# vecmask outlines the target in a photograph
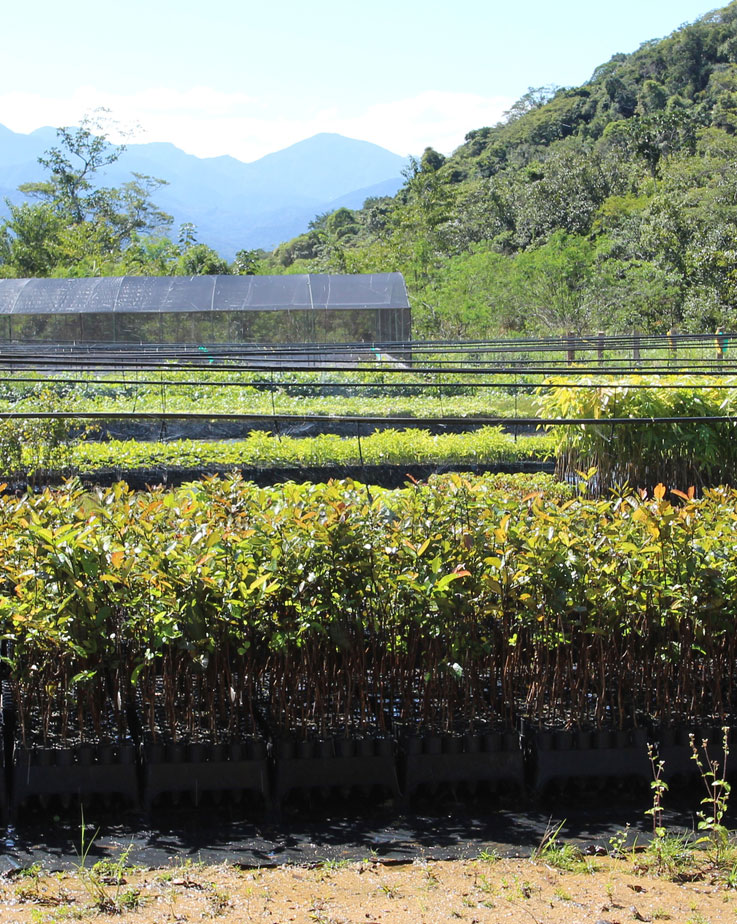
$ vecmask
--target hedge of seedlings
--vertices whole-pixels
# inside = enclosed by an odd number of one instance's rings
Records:
[[[500,427],[484,427],[465,433],[432,434],[423,429],[381,430],[358,437],[344,437],[328,434],[299,438],[275,435],[267,431],[252,431],[242,440],[187,440],[154,441],[122,440],[97,441],[74,436],[68,421],[26,421],[0,420],[0,476],[9,480],[25,476],[33,487],[47,480],[81,472],[88,476],[96,471],[128,472],[155,467],[202,469],[217,467],[219,471],[242,468],[362,466],[431,465],[489,465],[548,461],[552,459],[553,437],[539,433],[520,436],[504,433]]]
[[[269,432],[252,431],[245,439],[216,441],[196,440],[173,440],[166,442],[141,442],[136,440],[84,441],[74,446],[70,462],[77,471],[87,472],[103,469],[128,469],[162,466],[196,467],[218,465],[224,468],[278,466],[290,467],[343,465],[472,464],[552,459],[553,437],[539,433],[515,437],[502,431],[500,427],[484,427],[467,433],[433,434],[421,429],[396,430],[387,428],[358,438],[324,434],[313,437],[276,436]]]
[[[90,494],[75,482],[34,494],[0,497],[0,624],[4,641],[4,666],[17,709],[19,736],[26,746],[105,740],[129,733],[132,721],[151,742],[229,742],[260,732],[292,739],[512,729],[522,716],[538,727],[629,728],[653,722],[728,720],[735,708],[737,669],[737,490],[707,490],[702,497],[658,487],[652,497],[631,493],[607,499],[588,499],[543,476],[464,477],[453,473],[391,492],[348,481],[261,489],[234,477],[136,493],[122,483]]]
[[[637,487],[654,486],[658,483],[689,485],[714,485],[731,478],[737,463],[737,425],[734,421],[708,421],[709,417],[737,416],[737,378],[730,376],[711,378],[703,376],[627,376],[615,384],[591,377],[558,377],[550,379],[537,390],[537,413],[544,418],[579,418],[602,419],[602,426],[559,425],[552,428],[559,476],[571,478],[580,470],[597,469],[597,484],[600,491],[626,483]],[[609,418],[704,418],[696,421],[612,425],[605,423]]]

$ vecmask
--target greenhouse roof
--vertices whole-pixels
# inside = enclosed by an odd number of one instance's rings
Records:
[[[93,313],[236,311],[372,309],[405,309],[409,307],[404,280],[400,273],[340,275],[309,274],[273,276],[237,276],[153,277],[133,276],[63,279],[32,278],[28,279],[0,279],[0,315],[74,314]]]

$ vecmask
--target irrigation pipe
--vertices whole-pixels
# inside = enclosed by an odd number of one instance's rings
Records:
[[[216,368],[228,373],[269,373],[312,372],[316,374],[340,372],[373,372],[396,375],[405,374],[409,371],[416,374],[447,374],[477,376],[490,375],[538,375],[559,376],[648,374],[653,375],[697,375],[714,376],[737,375],[737,364],[713,361],[698,361],[667,365],[651,366],[643,362],[635,364],[628,360],[626,367],[611,365],[537,365],[524,361],[495,366],[413,366],[410,370],[406,366],[346,365],[297,366],[271,365],[224,365]],[[109,360],[82,363],[74,359],[63,361],[52,358],[31,358],[20,361],[9,361],[0,355],[0,368],[10,371],[16,366],[23,368],[40,366],[53,369],[98,372],[172,370],[172,363],[148,363],[140,359],[114,362]],[[214,372],[212,364],[181,363],[182,367],[190,371]]]
[[[358,389],[363,388],[436,390],[440,388],[451,390],[455,388],[493,389],[506,388],[517,390],[537,388],[547,384],[515,381],[473,382],[349,382],[333,381],[311,382],[265,382],[202,380],[116,379],[102,378],[34,377],[0,376],[0,383],[15,384],[21,383],[39,385],[51,384],[94,385],[118,385],[136,388],[140,386],[195,387],[221,387],[250,388],[257,390],[327,389]],[[591,383],[582,383],[573,381],[562,386],[568,389],[577,390],[617,388],[670,390],[704,388],[737,389],[737,384],[708,384],[679,383],[675,384],[631,383],[619,381]]]
[[[463,417],[454,416],[440,417],[404,417],[382,416],[257,414],[165,412],[78,412],[42,411],[38,412],[0,412],[0,420],[32,420],[36,419],[63,420],[212,420],[300,423],[338,423],[387,424],[393,427],[409,427],[446,425],[461,426],[504,426],[543,427],[569,425],[596,426],[672,424],[679,423],[737,423],[737,416],[632,417],[616,418],[558,418],[483,416]]]

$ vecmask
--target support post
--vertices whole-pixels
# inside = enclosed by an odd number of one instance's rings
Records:
[[[716,358],[718,362],[724,363],[728,343],[728,339],[722,327],[718,327],[715,333],[715,338]]]
[[[677,348],[676,341],[677,331],[674,325],[668,330],[667,337],[671,364],[675,366],[677,358]]]

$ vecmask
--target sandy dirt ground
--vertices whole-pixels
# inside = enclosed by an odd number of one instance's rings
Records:
[[[445,922],[528,924],[619,924],[635,921],[671,921],[675,924],[718,924],[737,921],[737,892],[705,874],[695,881],[674,882],[639,869],[636,859],[590,858],[573,872],[562,871],[541,861],[482,858],[474,860],[386,864],[373,859],[356,862],[327,862],[312,868],[295,866],[255,869],[182,863],[158,870],[124,870],[96,866],[75,874],[39,872],[33,869],[4,876],[0,882],[0,923],[51,924],[73,920],[120,922],[124,924],[175,924],[208,920],[278,924],[426,924]]]

